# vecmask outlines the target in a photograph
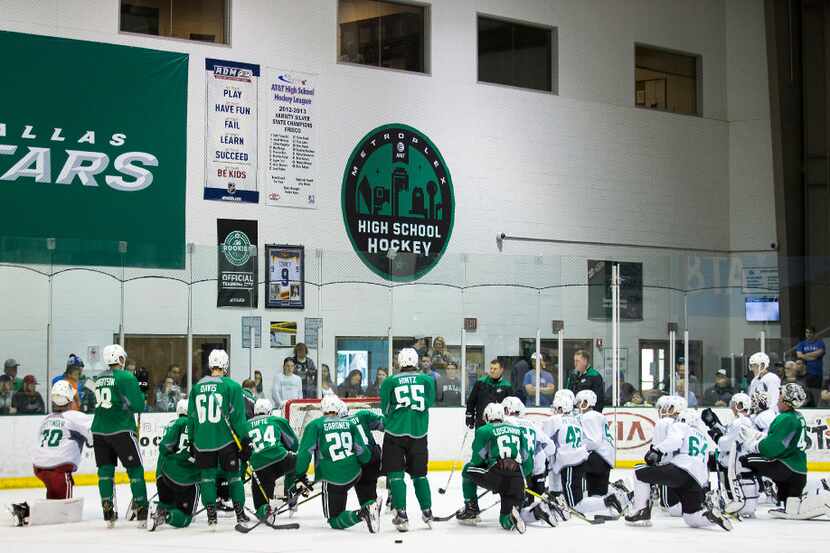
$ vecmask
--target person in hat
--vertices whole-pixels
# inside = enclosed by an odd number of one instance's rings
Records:
[[[75,397],[71,403],[69,408],[73,410],[80,410],[81,400],[81,396],[87,391],[80,388],[80,382],[84,365],[80,357],[73,353],[68,356],[65,372],[52,378],[52,383],[53,387],[58,381],[66,380],[75,392]]]
[[[12,403],[18,415],[45,414],[45,404],[43,399],[39,392],[37,392],[36,387],[38,383],[34,375],[29,374],[23,378],[23,388],[14,394]]]
[[[14,392],[20,391],[23,386],[23,380],[17,376],[20,364],[13,358],[5,359],[4,366],[4,374],[8,376],[11,380]]]
[[[16,409],[13,404],[13,397],[15,393],[13,389],[13,380],[6,374],[0,375],[0,415],[12,415],[16,414]]]
[[[737,391],[731,386],[726,369],[721,369],[716,372],[714,385],[706,390],[704,394],[704,404],[708,406],[721,407],[728,407],[731,398]]]

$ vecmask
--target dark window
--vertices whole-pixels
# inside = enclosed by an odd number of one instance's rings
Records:
[[[554,84],[554,55],[555,29],[512,22],[483,16],[478,16],[478,81],[508,85],[545,91],[556,92]]]
[[[635,49],[635,104],[640,107],[696,115],[700,113],[698,95],[699,56],[667,51],[645,46],[637,45]]]
[[[227,19],[229,11],[229,0],[120,0],[120,31],[227,44],[228,40],[228,30]]]
[[[368,0],[340,0],[338,12],[338,59],[342,62],[352,63],[420,72],[427,72],[426,53],[426,25],[427,7],[391,2]]]

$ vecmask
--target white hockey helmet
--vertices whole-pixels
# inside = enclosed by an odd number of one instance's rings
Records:
[[[770,365],[770,358],[766,353],[762,352],[757,352],[750,356],[749,362],[750,368],[755,365],[759,366],[763,370],[769,369]]]
[[[178,416],[186,416],[188,413],[188,399],[180,399],[176,405],[176,412]]]
[[[221,349],[215,349],[210,352],[208,360],[208,365],[210,369],[218,368],[222,370],[223,372],[227,372],[229,367],[229,357],[226,351]]]
[[[483,414],[483,420],[487,423],[498,421],[503,421],[505,416],[503,404],[499,403],[489,403],[485,408]]]
[[[794,409],[800,408],[805,402],[807,398],[806,393],[802,386],[796,383],[786,383],[780,389],[780,397],[782,402]]]
[[[349,414],[349,408],[348,404],[344,401],[342,399],[338,398],[340,403],[338,415],[341,417],[347,417]]]
[[[342,401],[334,394],[323,397],[320,403],[320,409],[324,415],[339,415],[341,411],[341,405]]]
[[[554,394],[554,400],[555,398],[565,396],[569,397],[572,403],[575,403],[575,395],[570,389],[564,388],[559,390]]]
[[[570,395],[564,393],[555,395],[551,408],[556,414],[568,414],[572,412],[574,408],[574,399],[572,394]]]
[[[756,414],[761,412],[771,407],[768,405],[769,399],[769,394],[764,390],[759,389],[754,391],[751,397],[751,406],[752,412]]]
[[[591,390],[581,390],[576,394],[575,399],[575,403],[577,407],[580,411],[586,411],[590,409],[595,406],[597,402],[597,398],[595,392]]]
[[[730,400],[730,407],[734,407],[737,411],[744,412],[749,412],[751,408],[752,404],[751,399],[746,393],[740,392],[733,395]]]
[[[526,412],[526,408],[523,402],[517,396],[508,396],[503,399],[501,403],[504,409],[505,415],[511,416],[523,417]]]
[[[658,412],[658,416],[661,418],[666,417],[669,404],[669,400],[670,396],[666,395],[662,395],[655,401],[655,406]]]
[[[58,406],[65,406],[71,403],[75,397],[75,391],[69,382],[65,380],[61,380],[53,384],[50,395],[52,403]]]
[[[118,344],[110,344],[112,345],[105,346],[102,353],[102,360],[107,365],[119,365],[123,367],[126,363],[127,355],[122,346]]]
[[[254,409],[254,415],[270,415],[274,408],[272,401],[266,398],[260,398],[255,402]]]
[[[402,348],[398,354],[397,359],[399,368],[412,367],[418,368],[419,364],[419,357],[417,351],[413,348]]]
[[[664,406],[663,411],[663,417],[677,417],[682,412],[687,409],[687,403],[684,397],[675,395],[667,396]]]

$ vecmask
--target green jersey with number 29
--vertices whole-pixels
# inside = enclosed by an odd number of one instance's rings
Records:
[[[379,393],[381,401],[381,409],[384,415],[384,422],[385,432],[393,436],[419,438],[426,436],[429,425],[429,409],[435,402],[435,382],[431,376],[420,372],[403,372],[388,377],[384,380]]]
[[[325,416],[313,420],[304,430],[299,448],[295,472],[299,476],[305,476],[313,454],[315,463],[315,480],[343,486],[351,482],[361,475],[361,466],[371,460],[371,451],[365,442],[358,427],[348,419],[331,416]]]

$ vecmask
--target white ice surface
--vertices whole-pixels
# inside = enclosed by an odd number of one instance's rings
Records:
[[[472,553],[594,552],[707,553],[821,552],[830,548],[830,522],[771,520],[766,513],[770,506],[761,506],[758,518],[737,523],[730,534],[719,529],[690,529],[680,520],[655,511],[652,528],[631,527],[620,521],[591,526],[574,518],[556,528],[531,525],[525,535],[504,531],[498,525],[498,506],[482,514],[483,522],[478,528],[461,526],[455,521],[436,523],[431,531],[423,525],[412,488],[408,481],[408,509],[411,531],[405,534],[398,533],[390,524],[390,515],[383,515],[383,532],[378,535],[369,535],[363,524],[344,531],[331,530],[324,522],[319,500],[303,505],[293,520],[300,523],[301,529],[276,531],[262,526],[245,535],[234,531],[234,518],[220,518],[217,532],[209,531],[202,513],[188,529],[174,529],[166,525],[154,533],[138,530],[133,523],[120,519],[115,529],[106,529],[100,511],[97,488],[90,486],[76,488],[76,495],[85,497],[85,521],[73,524],[17,528],[4,520],[0,521],[0,553],[120,552],[131,553],[165,552],[176,553],[288,553],[309,551],[331,553],[441,553],[445,552]],[[430,474],[433,492],[433,510],[437,517],[450,514],[462,504],[458,472],[446,495],[438,495],[438,488],[445,485],[448,473]],[[0,505],[43,497],[43,489],[0,490]],[[130,497],[128,485],[121,485],[117,491],[122,514]],[[616,471],[615,477],[631,478],[631,471]],[[480,502],[482,509],[493,502],[488,494]],[[810,486],[814,486],[821,475],[810,475]],[[155,493],[155,484],[148,484],[150,495]]]

